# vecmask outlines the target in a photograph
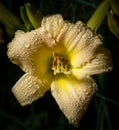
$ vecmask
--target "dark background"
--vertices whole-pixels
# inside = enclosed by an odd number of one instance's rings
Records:
[[[104,44],[111,52],[113,64],[113,70],[110,72],[104,75],[105,77],[104,83],[98,82],[97,77],[94,77],[99,87],[99,90],[93,98],[84,116],[80,122],[79,128],[76,128],[71,125],[69,125],[67,120],[63,114],[59,109],[49,90],[44,96],[44,97],[38,100],[31,105],[24,107],[20,106],[13,94],[11,93],[11,89],[13,86],[24,73],[19,67],[11,63],[7,57],[6,53],[7,51],[7,45],[11,39],[7,35],[4,29],[4,25],[0,22],[0,28],[3,34],[2,37],[5,43],[0,44],[0,130],[118,130],[118,126],[119,108],[119,81],[118,77],[119,71],[119,41],[110,31],[107,24],[107,19],[105,18],[103,22],[98,31],[104,38]],[[78,20],[82,20],[83,22],[87,22],[90,17],[93,13],[93,12],[98,6],[102,1],[100,0],[94,1],[96,0],[84,0],[86,1],[80,0],[28,0],[30,1],[22,0],[0,0],[5,6],[11,10],[14,14],[20,18],[20,13],[19,8],[27,2],[29,2],[37,7],[41,11],[43,15],[48,15],[57,13],[61,13],[65,19],[69,19],[72,23]]]

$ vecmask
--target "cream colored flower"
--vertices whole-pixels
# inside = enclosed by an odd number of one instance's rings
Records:
[[[108,50],[101,48],[102,40],[101,36],[92,31],[83,23],[79,21],[75,24],[63,20],[62,16],[58,14],[59,15],[55,15],[43,18],[41,25],[39,28],[30,32],[24,32],[19,30],[15,33],[15,37],[8,45],[8,56],[11,61],[12,62],[20,66],[25,73],[19,80],[12,89],[12,91],[22,106],[29,104],[36,100],[44,95],[44,93],[50,89],[52,94],[60,108],[68,119],[70,123],[74,125],[74,126],[78,126],[79,121],[87,108],[90,101],[92,97],[97,90],[97,86],[94,80],[90,76],[92,75],[110,71],[112,67],[110,54]]]

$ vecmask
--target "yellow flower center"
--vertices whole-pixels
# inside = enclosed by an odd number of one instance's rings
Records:
[[[55,75],[60,73],[69,74],[70,72],[70,67],[68,63],[68,60],[67,60],[60,56],[55,52],[53,52],[53,59],[52,66],[53,74]]]

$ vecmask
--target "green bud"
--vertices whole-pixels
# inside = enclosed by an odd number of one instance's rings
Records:
[[[114,13],[119,16],[119,0],[109,0],[111,5],[111,7]]]
[[[43,17],[39,11],[39,10],[32,6],[28,3],[26,3],[25,6],[26,12],[30,22],[31,22],[34,27],[35,28],[39,28],[37,27],[41,26],[41,21]]]
[[[108,25],[111,32],[119,39],[119,16],[115,15],[111,10],[109,14],[108,12]]]
[[[97,30],[100,26],[107,13],[109,8],[109,4],[108,0],[104,0],[98,7],[93,14],[87,23],[87,26],[91,28],[92,30],[97,31]]]

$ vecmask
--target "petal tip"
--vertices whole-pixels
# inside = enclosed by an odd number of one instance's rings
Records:
[[[14,86],[12,89],[12,91],[15,96],[21,105],[23,106],[31,104],[32,102],[37,100],[39,98],[43,96],[45,92],[50,88],[46,86],[44,86],[44,85],[37,77],[27,74],[26,74],[22,76],[20,80],[19,78],[19,80]]]

